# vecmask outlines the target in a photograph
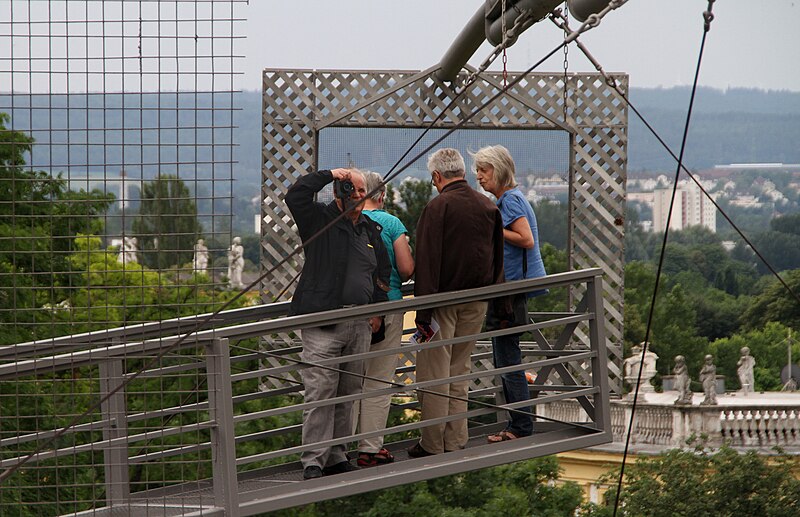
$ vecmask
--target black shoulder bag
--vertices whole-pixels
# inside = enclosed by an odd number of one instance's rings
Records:
[[[529,316],[527,302],[527,293],[521,293],[497,298],[490,301],[487,313],[486,322],[486,330],[489,331],[510,328],[527,324],[529,321]],[[522,261],[523,279],[526,278],[527,270],[527,250],[522,247]]]

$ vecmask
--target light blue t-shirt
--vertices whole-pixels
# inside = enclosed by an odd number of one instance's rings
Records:
[[[378,224],[382,226],[381,236],[389,256],[392,268],[390,279],[390,289],[388,293],[388,300],[397,300],[402,299],[401,286],[402,282],[398,273],[395,255],[393,246],[396,239],[403,235],[408,233],[407,229],[398,218],[382,210],[364,210],[363,213]]]
[[[501,213],[504,227],[508,229],[514,221],[522,217],[526,218],[530,226],[534,241],[534,247],[530,249],[521,248],[506,241],[504,243],[504,271],[506,280],[519,280],[523,278],[523,253],[527,251],[527,272],[524,278],[535,278],[547,275],[541,256],[537,221],[533,210],[530,204],[519,189],[515,187],[505,192],[497,201],[497,205]],[[529,294],[530,297],[545,293],[547,291],[537,291]]]

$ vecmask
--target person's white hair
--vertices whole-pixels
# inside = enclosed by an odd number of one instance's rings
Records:
[[[438,150],[429,156],[427,166],[430,173],[438,170],[442,177],[448,179],[465,177],[465,163],[463,157],[458,150],[451,148],[444,148]]]
[[[379,202],[381,196],[386,190],[386,186],[381,175],[372,171],[363,171],[363,175],[365,179],[365,186],[367,193],[375,191],[369,198],[375,202]]]
[[[509,151],[503,145],[495,145],[481,148],[476,153],[470,153],[476,168],[484,168],[490,165],[494,169],[493,177],[498,186],[505,188],[510,188],[516,186],[515,177],[515,165]]]

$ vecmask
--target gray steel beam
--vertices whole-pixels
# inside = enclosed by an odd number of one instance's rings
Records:
[[[558,0],[507,0],[506,11],[503,17],[497,16],[493,19],[493,14],[502,4],[497,0],[487,2],[485,6],[478,9],[470,19],[443,56],[440,62],[440,68],[436,74],[439,79],[445,81],[453,81],[457,76],[459,72],[486,39],[495,47],[503,41],[502,30],[504,18],[507,30],[513,27],[516,19],[524,13],[526,18],[534,22],[540,20],[562,2]],[[513,34],[512,45],[520,34]],[[521,29],[524,31],[530,24]]]
[[[598,13],[611,3],[611,0],[567,0],[570,14],[580,22],[584,22],[590,15]]]

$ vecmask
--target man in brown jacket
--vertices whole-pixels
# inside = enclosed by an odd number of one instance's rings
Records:
[[[469,186],[465,179],[465,165],[463,157],[457,150],[446,148],[435,152],[428,158],[428,168],[439,195],[428,203],[418,221],[417,234],[415,296],[487,286],[503,281],[503,226],[501,214],[493,202]],[[418,311],[415,320],[420,333],[430,333],[431,317],[441,326],[432,341],[478,334],[486,315],[487,302],[478,301]],[[419,351],[417,355],[417,381],[421,382],[467,374],[471,366],[470,355],[476,343],[472,340]],[[461,381],[429,387],[420,396],[423,421],[467,412],[468,381]],[[464,448],[468,439],[466,418],[423,428],[420,442],[408,450],[410,457],[420,457]],[[430,392],[442,393],[445,397],[438,396]]]

